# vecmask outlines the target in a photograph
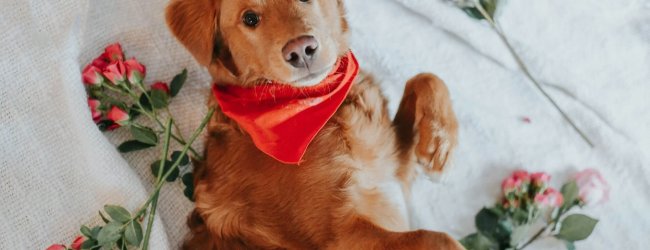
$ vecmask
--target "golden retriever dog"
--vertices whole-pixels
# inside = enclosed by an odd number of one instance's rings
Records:
[[[409,223],[408,206],[412,183],[419,174],[434,175],[443,170],[457,141],[457,123],[445,84],[433,74],[420,74],[407,82],[403,98],[395,119],[389,117],[385,98],[371,76],[361,71],[343,103],[309,146],[299,166],[284,164],[265,154],[256,147],[248,134],[222,112],[214,98],[210,102],[217,110],[209,125],[204,161],[196,164],[195,173],[195,193],[196,207],[188,222],[191,232],[183,246],[184,249],[464,249],[459,243],[445,233],[413,229]],[[270,80],[285,83],[299,88],[316,84],[324,79],[340,57],[349,51],[347,39],[348,31],[342,0],[172,0],[166,10],[167,23],[172,32],[202,66],[206,67],[216,82],[248,87],[262,84]]]

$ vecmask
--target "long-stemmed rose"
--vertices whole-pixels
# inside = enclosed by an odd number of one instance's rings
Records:
[[[119,152],[126,153],[162,145],[162,157],[152,164],[152,172],[156,179],[153,192],[140,208],[132,213],[120,206],[106,205],[100,215],[105,224],[92,227],[81,226],[82,236],[76,237],[68,249],[65,245],[56,244],[51,246],[47,250],[112,249],[131,249],[136,248],[147,249],[161,188],[166,183],[181,179],[186,188],[184,194],[193,200],[193,186],[191,182],[192,176],[188,153],[192,153],[193,157],[200,160],[201,156],[191,146],[201,133],[215,110],[211,108],[200,125],[186,141],[174,121],[173,116],[168,107],[172,98],[178,94],[187,77],[187,69],[173,78],[170,84],[158,82],[148,87],[144,84],[146,73],[146,67],[134,58],[125,61],[125,56],[120,44],[116,43],[105,48],[104,52],[82,70],[82,81],[86,85],[88,94],[88,105],[93,120],[101,130],[108,131],[120,128],[128,128],[134,140],[123,142],[118,148]],[[170,140],[174,140],[180,144],[181,150],[170,152]],[[139,117],[148,118],[156,127],[152,128],[141,123]],[[141,224],[146,217],[147,225]],[[163,123],[164,118],[167,122]]]
[[[562,187],[561,192],[549,186],[551,176],[542,172],[530,174],[526,171],[520,170],[514,172],[502,181],[502,200],[493,207],[482,209],[476,216],[475,221],[478,232],[461,239],[461,243],[469,250],[498,249],[507,249],[518,250],[523,249],[541,237],[553,237],[565,241],[570,250],[574,248],[573,242],[586,239],[591,233],[598,221],[582,214],[576,214],[566,215],[574,208],[592,204],[598,204],[606,200],[609,188],[605,180],[596,170],[588,169],[577,174],[576,177]],[[544,224],[534,235],[529,236],[529,232],[541,219]],[[541,216],[545,214],[549,216]]]

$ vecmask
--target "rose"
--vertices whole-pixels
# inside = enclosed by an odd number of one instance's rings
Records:
[[[151,85],[151,87],[152,90],[159,90],[164,92],[168,94],[169,96],[170,92],[170,89],[168,85],[166,83],[162,82],[157,82]]]
[[[579,196],[580,202],[584,205],[594,205],[601,204],[605,202],[609,199],[609,192],[610,188],[608,183],[602,176],[598,170],[592,169],[586,169],[576,174],[574,178],[578,187],[579,192]]]
[[[545,187],[548,183],[549,182],[551,177],[546,173],[542,172],[538,172],[530,175],[533,185],[537,187]]]
[[[59,244],[55,244],[50,246],[45,250],[67,250],[66,246],[64,245]]]
[[[88,98],[88,105],[91,111],[91,114],[94,122],[97,123],[99,122],[102,116],[102,112],[99,109],[100,104],[101,106],[101,102],[98,100],[90,98]]]
[[[115,43],[110,45],[105,48],[105,52],[102,56],[110,62],[112,63],[118,61],[124,61],[124,54],[120,44],[119,43]]]
[[[553,188],[548,188],[542,193],[536,195],[534,199],[535,203],[545,206],[550,207],[558,207],[562,205],[564,201],[563,195],[555,189]]]
[[[87,65],[82,72],[82,75],[83,83],[90,86],[97,86],[102,84],[104,80],[103,75],[102,77],[101,71],[98,67],[91,65]]]
[[[74,250],[80,250],[83,243],[85,242],[86,238],[83,236],[77,236],[73,242],[72,241],[71,248]]]
[[[103,73],[103,74],[108,80],[114,84],[119,84],[120,82],[124,82],[126,78],[126,69],[124,63],[120,61],[117,61],[107,66]]]
[[[126,67],[127,76],[130,82],[133,83],[139,83],[144,79],[146,71],[146,67],[138,62],[135,58],[133,58],[123,62]]]
[[[522,192],[526,192],[528,188],[528,184],[530,183],[530,176],[528,172],[523,170],[514,171],[513,174],[507,178],[502,182],[502,189],[503,193],[507,196],[512,193],[518,191]]]
[[[128,125],[130,118],[129,114],[120,108],[116,106],[113,106],[107,114],[107,118],[117,124],[121,126]]]

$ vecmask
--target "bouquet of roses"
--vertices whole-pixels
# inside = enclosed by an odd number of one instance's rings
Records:
[[[609,188],[607,183],[598,171],[591,169],[587,169],[579,173],[558,191],[549,186],[550,176],[544,172],[530,174],[525,171],[516,171],[502,182],[502,198],[494,207],[484,208],[475,216],[475,223],[479,232],[470,235],[462,239],[461,243],[469,250],[487,250],[510,249],[517,250],[522,249],[544,236],[557,238],[565,242],[568,250],[575,249],[574,242],[586,239],[593,231],[598,221],[583,214],[569,214],[573,209],[605,202],[608,198]],[[530,233],[535,227],[539,228],[535,234],[530,237]]]
[[[134,58],[126,59],[119,43],[108,46],[102,54],[83,69],[82,78],[87,90],[89,107],[91,111],[92,118],[102,131],[110,131],[120,128],[129,129],[133,139],[125,142],[118,146],[119,152],[126,153],[151,148],[162,145],[161,157],[151,164],[151,170],[156,179],[152,193],[138,210],[131,212],[119,205],[106,205],[99,215],[105,224],[92,227],[81,226],[80,231],[82,235],[77,237],[69,247],[57,244],[50,246],[47,250],[88,249],[132,249],[136,248],[147,249],[159,196],[160,189],[167,182],[174,182],[180,178],[185,186],[185,194],[189,199],[193,199],[193,180],[188,153],[198,160],[202,158],[191,145],[202,132],[215,110],[210,109],[200,125],[188,139],[182,135],[168,108],[171,99],[179,93],[187,77],[187,69],[175,76],[169,85],[163,82],[157,82],[147,86],[144,82],[147,68]],[[181,150],[170,152],[170,144],[172,140],[178,143]],[[142,224],[147,219],[145,231]],[[151,128],[144,124],[154,124]]]

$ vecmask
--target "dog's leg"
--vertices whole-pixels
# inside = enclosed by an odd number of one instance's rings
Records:
[[[446,234],[437,232],[421,230],[408,232],[391,232],[383,229],[362,218],[358,217],[349,221],[349,226],[345,226],[340,228],[338,233],[339,237],[325,249],[390,249],[394,250],[409,249],[451,250],[465,249],[458,242]]]
[[[403,98],[394,121],[397,132],[402,153],[409,159],[414,156],[420,164],[425,165],[425,171],[429,174],[441,172],[445,166],[457,142],[458,125],[449,96],[448,89],[442,80],[431,74],[419,74],[407,82]]]

